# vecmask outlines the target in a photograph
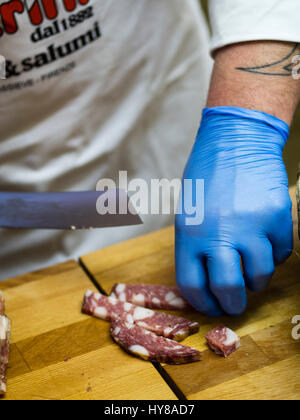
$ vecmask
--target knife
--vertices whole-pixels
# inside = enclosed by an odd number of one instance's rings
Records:
[[[5,228],[32,229],[57,229],[70,230],[139,225],[143,223],[133,206],[127,194],[124,190],[108,190],[106,191],[70,192],[56,193],[28,193],[0,192],[0,227]],[[112,203],[113,212],[104,214],[99,214],[99,201],[105,211],[107,203]],[[118,208],[121,202],[121,210]]]

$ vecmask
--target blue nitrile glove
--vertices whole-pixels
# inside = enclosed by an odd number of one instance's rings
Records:
[[[224,312],[233,315],[243,314],[247,304],[246,287],[253,291],[260,291],[267,286],[273,274],[275,264],[280,264],[291,255],[293,244],[293,232],[288,181],[282,156],[282,152],[289,135],[289,128],[286,123],[270,115],[261,112],[232,107],[205,108],[203,118],[196,142],[186,167],[183,180],[193,180],[193,187],[189,188],[183,184],[183,201],[187,210],[176,217],[176,259],[177,283],[182,293],[196,309],[210,316],[216,316]],[[191,204],[202,203],[201,183],[196,187],[196,179],[204,179],[204,220],[202,224],[197,224],[201,219],[195,217],[194,224],[190,214]]]

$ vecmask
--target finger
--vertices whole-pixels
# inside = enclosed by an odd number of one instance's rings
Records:
[[[283,217],[281,218],[280,222],[269,236],[273,249],[273,254],[275,265],[279,265],[286,261],[290,256],[293,250],[293,222],[290,213],[288,213]]]
[[[220,316],[223,312],[215,298],[210,291],[208,285],[208,277],[204,266],[197,256],[190,250],[185,247],[184,243],[178,244],[179,241],[176,241],[176,270],[177,284],[180,290],[183,295],[195,309],[209,316]]]
[[[207,259],[207,265],[209,277],[210,288],[213,294],[215,295],[224,311],[230,315],[235,316],[241,315],[245,310],[247,303],[247,299],[244,279],[242,274],[240,260],[240,255],[238,251],[232,248],[226,247],[219,247],[213,251]]]
[[[267,238],[265,239],[258,239],[253,241],[249,241],[247,247],[241,250],[244,272],[244,276],[246,284],[249,289],[253,291],[260,291],[266,288],[270,281],[274,273],[275,267],[274,263],[273,250],[270,242]]]

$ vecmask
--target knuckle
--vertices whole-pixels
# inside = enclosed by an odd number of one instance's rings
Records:
[[[274,200],[274,202],[272,204],[272,209],[275,215],[280,218],[291,218],[292,201],[289,195],[288,196],[278,200]]]

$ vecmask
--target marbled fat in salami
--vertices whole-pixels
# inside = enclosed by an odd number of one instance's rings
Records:
[[[0,318],[0,395],[6,394],[6,370],[8,365],[9,355],[9,349],[10,333],[11,327],[10,320],[6,316],[2,315]]]
[[[181,341],[188,336],[199,331],[199,327],[198,323],[187,319],[158,312],[134,305],[128,302],[123,302],[112,297],[107,297],[101,294],[88,291],[85,295],[82,312],[108,321],[112,321],[121,318],[125,312],[127,323],[135,324],[157,334],[177,341]]]
[[[82,308],[82,312],[110,322],[119,317],[123,315],[126,310],[131,311],[133,306],[120,301],[112,297],[108,297],[99,293],[95,293],[91,291],[86,291]]]
[[[192,308],[180,293],[177,287],[174,287],[148,284],[146,285],[128,285],[119,283],[114,285],[111,294],[111,296],[125,302],[129,302],[134,304],[140,306],[152,309],[175,310],[188,310]]]
[[[240,339],[237,334],[228,328],[224,326],[219,326],[214,329],[207,334],[206,339],[209,346],[216,354],[224,357],[228,356],[235,351],[241,346]]]
[[[156,362],[174,364],[179,364],[195,362],[200,360],[200,353],[198,350],[179,344],[175,341],[157,335],[135,324],[129,323],[123,318],[111,322],[111,334],[116,343],[128,352],[145,360]]]

